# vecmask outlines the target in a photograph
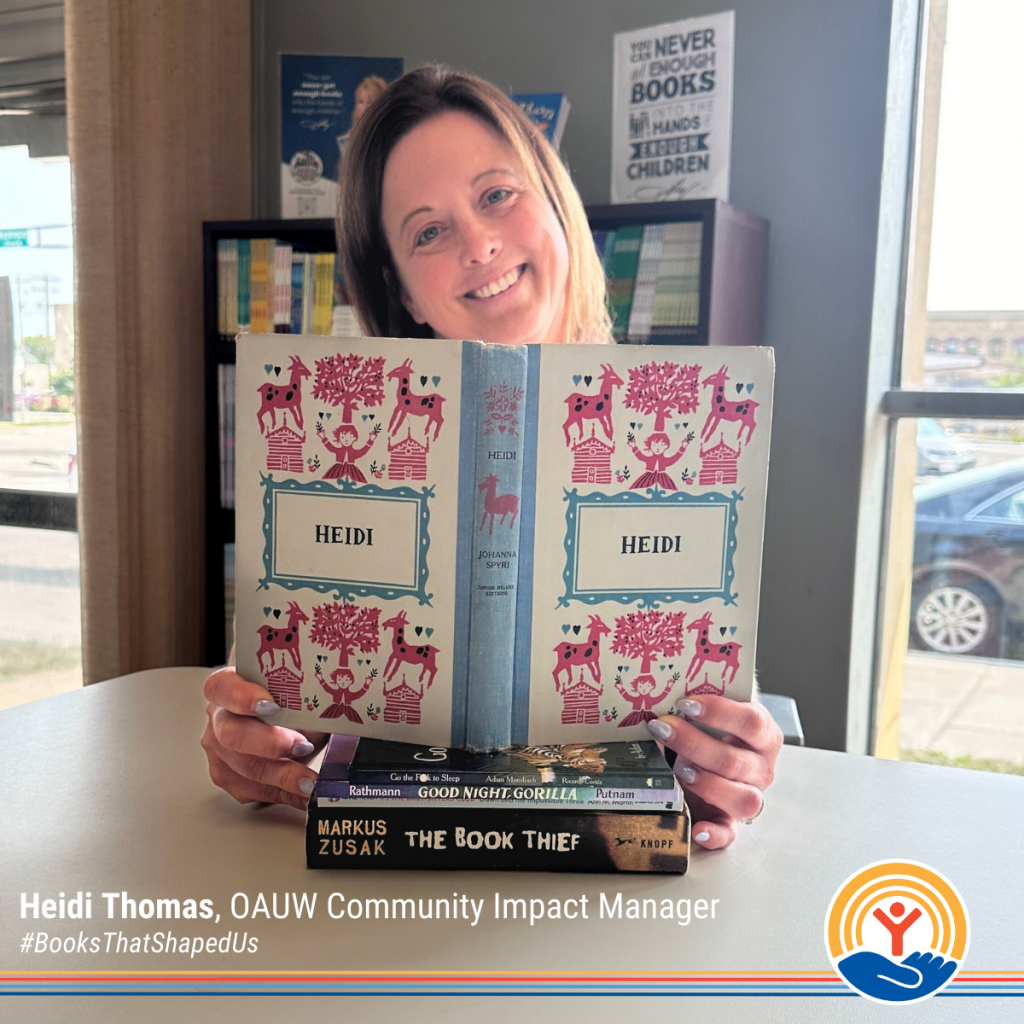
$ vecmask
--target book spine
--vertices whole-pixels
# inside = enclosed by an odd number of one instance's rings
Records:
[[[524,425],[527,389],[527,351],[522,347],[483,347],[476,382],[477,396],[475,506],[470,588],[469,683],[467,690],[466,748],[485,751],[504,748],[511,743],[515,617],[519,570],[520,515],[524,504],[533,498],[523,492]]]
[[[522,786],[478,786],[451,784],[432,785],[416,784],[373,786],[347,781],[326,780],[321,776],[316,786],[318,798],[336,801],[357,801],[369,805],[383,805],[383,801],[413,801],[438,806],[441,802],[454,805],[470,803],[499,804],[511,806],[568,806],[582,808],[592,805],[596,807],[615,805],[629,806],[652,804],[657,808],[676,800],[677,789],[615,788],[536,785]]]
[[[540,776],[535,772],[512,772],[490,773],[447,766],[442,769],[426,765],[421,769],[401,769],[354,764],[349,767],[349,784],[365,786],[434,785],[456,785],[476,788],[500,786],[544,787],[590,787],[604,791],[630,789],[668,790],[674,787],[675,779],[666,763],[645,775],[633,769],[620,770],[608,769],[598,777],[561,765],[545,771],[551,773]]]
[[[636,273],[636,277],[627,333],[630,343],[644,343],[650,335],[658,270],[661,257],[664,229],[663,223],[644,227]]]
[[[251,239],[238,239],[238,333],[249,333],[251,324],[250,317],[251,273]]]
[[[613,322],[613,334],[618,339],[625,339],[628,329],[639,253],[643,230],[642,226],[625,226],[617,229],[612,251],[608,261],[608,292],[610,311]]]
[[[314,281],[312,334],[327,336],[331,330],[331,314],[333,307],[335,253],[317,253],[314,262]]]
[[[311,868],[370,868],[466,870],[531,870],[587,872],[636,872],[685,873],[688,865],[690,824],[687,812],[635,814],[547,810],[525,811],[472,808],[440,809],[419,805],[409,807],[341,809],[319,807],[314,797],[309,806],[306,833],[307,866]]]
[[[302,254],[293,252],[291,266],[290,317],[291,315],[290,328],[291,333],[302,334],[303,291],[304,261]]]
[[[227,245],[226,258],[225,334],[232,341],[239,331],[238,306],[238,240],[234,239],[225,240]]]
[[[291,321],[291,265],[292,247],[286,244],[274,243],[274,308],[273,325],[275,333],[289,333]]]
[[[273,242],[269,239],[253,239],[251,243],[250,325],[251,332],[257,334],[268,333],[272,327],[271,315],[272,309],[271,263]]]
[[[227,279],[229,260],[228,249],[230,244],[229,240],[222,239],[217,241],[217,288],[218,310],[218,334],[223,337],[227,335],[227,311],[228,289]]]
[[[302,325],[300,334],[308,335],[313,332],[313,307],[314,285],[314,254],[306,253],[303,257]]]

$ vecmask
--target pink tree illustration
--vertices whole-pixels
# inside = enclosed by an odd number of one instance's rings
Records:
[[[358,651],[362,653],[376,653],[379,648],[379,608],[363,608],[351,603],[330,602],[313,608],[313,624],[310,630],[310,640],[317,645],[339,653],[339,667],[330,673],[329,681],[324,678],[320,655],[314,671],[321,686],[332,697],[332,702],[319,717],[328,718],[344,717],[358,724],[362,724],[362,720],[352,704],[366,693],[377,674],[375,667],[366,677],[362,685],[357,687],[354,675],[349,667],[349,658]]]
[[[641,660],[641,675],[633,680],[634,687],[642,680],[654,681],[651,671],[652,663],[660,658],[672,658],[682,653],[684,647],[685,627],[685,612],[666,612],[656,609],[648,611],[634,611],[616,619],[615,633],[611,650],[633,660]]]
[[[662,364],[655,361],[629,369],[629,383],[624,402],[625,406],[645,415],[655,415],[655,432],[664,432],[666,422],[674,413],[685,414],[694,412],[697,408],[699,397],[699,378],[702,368],[698,365],[682,365],[667,361]]]
[[[351,423],[354,411],[361,405],[368,408],[380,406],[384,398],[384,385],[383,370],[385,361],[384,357],[361,357],[354,353],[343,355],[339,354],[316,360],[316,375],[312,393],[314,398],[336,407],[341,406],[343,423]]]

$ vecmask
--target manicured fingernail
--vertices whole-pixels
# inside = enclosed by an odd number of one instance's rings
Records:
[[[314,780],[308,777],[304,777],[299,780],[298,787],[303,795],[308,796],[312,793],[314,786]]]
[[[683,782],[687,784],[692,784],[696,781],[697,775],[696,769],[689,764],[677,759],[673,767],[674,774]]]
[[[273,700],[257,700],[254,705],[254,710],[257,715],[272,715],[282,710],[280,706]]]
[[[647,722],[650,733],[657,739],[663,741],[668,739],[672,734],[672,729],[670,725],[658,719],[654,719]]]
[[[674,710],[676,714],[682,715],[688,717],[697,717],[701,714],[702,708],[699,702],[691,699],[684,698],[677,701]]]
[[[701,831],[703,832],[698,833],[693,837],[695,841],[701,842],[705,842],[710,838],[710,834],[706,831]]]
[[[311,742],[303,740],[304,741],[297,741],[292,748],[291,755],[294,759],[308,756],[313,752],[314,746]]]

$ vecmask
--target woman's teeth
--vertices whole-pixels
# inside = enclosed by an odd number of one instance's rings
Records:
[[[509,288],[518,281],[523,271],[523,267],[516,267],[498,280],[491,283],[482,288],[470,293],[472,297],[483,299],[501,293]]]

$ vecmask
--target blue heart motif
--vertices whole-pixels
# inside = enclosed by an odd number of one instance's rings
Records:
[[[676,430],[680,429],[681,425],[679,422],[677,422],[673,424],[673,425]]]
[[[437,387],[440,383],[441,377],[437,375],[433,375],[431,379],[433,386]]]
[[[268,617],[270,613],[271,609],[269,606],[264,606],[262,610],[265,617]]]
[[[643,427],[643,423],[638,421],[637,424],[637,429],[642,429]]]
[[[737,630],[737,628],[734,624],[734,626],[729,627],[730,632],[731,633],[729,634],[734,636]]]
[[[367,414],[362,414],[361,418],[363,422],[367,421]]]
[[[561,624],[561,628],[563,635],[567,635],[571,627],[571,624]]]
[[[751,393],[754,387],[754,383],[750,383],[746,384],[746,390],[747,390],[748,394]]]
[[[273,368],[273,364],[264,364],[264,371],[268,376]]]
[[[572,378],[574,385],[578,386],[582,378],[582,374],[573,374]]]
[[[664,665],[658,665],[659,672],[660,671],[664,671],[666,668],[666,666]]]
[[[426,627],[424,631],[427,637],[431,637],[434,631],[434,627]]]
[[[325,412],[324,414],[325,416],[328,420],[332,418],[332,413],[330,412]]]
[[[361,659],[357,659],[357,665],[362,666],[363,662],[363,660]]]

